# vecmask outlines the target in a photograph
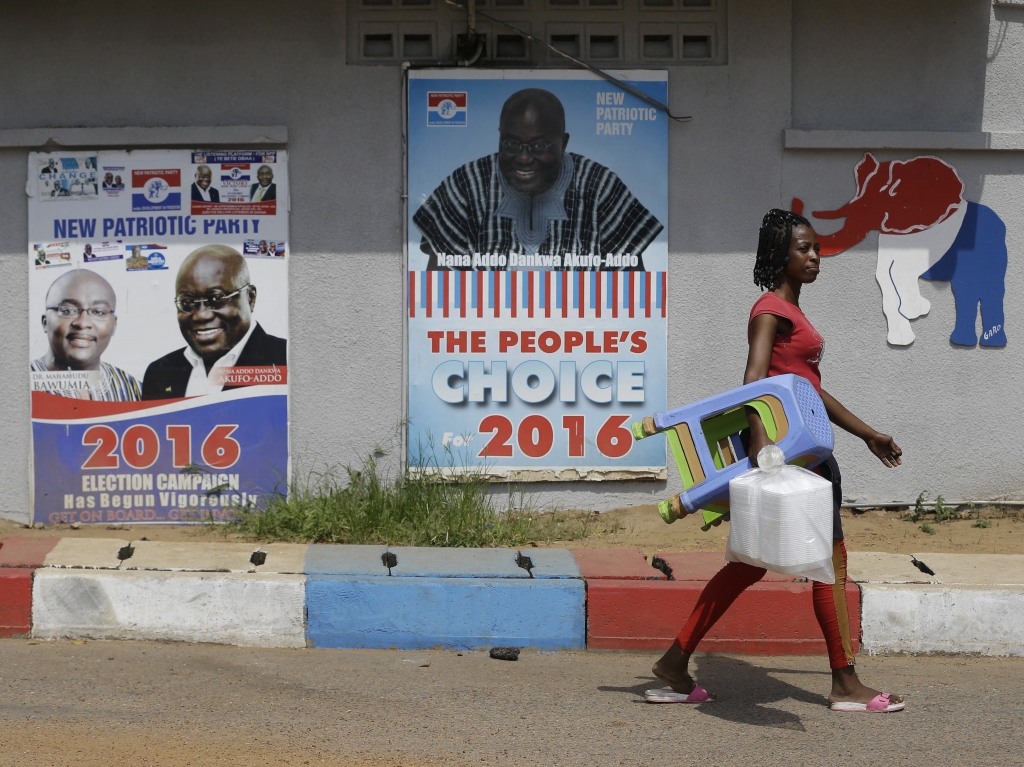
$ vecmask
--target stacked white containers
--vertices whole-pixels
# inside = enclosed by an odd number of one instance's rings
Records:
[[[833,536],[833,506],[832,483],[803,468],[785,465],[782,450],[770,445],[759,453],[758,464],[764,468],[755,468],[730,481],[730,532],[726,555],[726,560],[742,562],[784,574],[801,575],[813,580],[834,584],[835,578],[832,562]]]

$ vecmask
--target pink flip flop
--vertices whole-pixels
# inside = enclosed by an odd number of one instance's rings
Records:
[[[890,703],[891,693],[883,692],[876,696],[869,703],[841,702],[834,702],[830,704],[830,709],[834,711],[846,712],[869,713],[888,713],[902,710],[906,707],[904,702],[894,703]]]
[[[692,704],[713,701],[706,690],[698,685],[688,694],[679,693],[674,691],[670,688],[650,689],[645,691],[645,700],[649,703],[690,703]]]

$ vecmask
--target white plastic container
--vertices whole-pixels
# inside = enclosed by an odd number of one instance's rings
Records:
[[[726,560],[742,562],[783,574],[791,574],[830,584],[836,582],[832,560],[833,544],[833,499],[832,484],[820,476],[800,467],[785,465],[783,451],[771,444],[758,453],[759,466],[730,481],[730,533],[726,553]]]

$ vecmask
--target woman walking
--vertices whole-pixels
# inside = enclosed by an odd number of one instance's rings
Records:
[[[762,221],[754,270],[754,282],[767,292],[753,305],[748,323],[748,356],[744,379],[745,384],[770,376],[791,373],[807,378],[819,392],[831,422],[863,440],[870,451],[890,468],[900,465],[902,452],[891,437],[870,428],[821,387],[819,367],[825,342],[798,306],[802,287],[817,280],[820,264],[818,237],[806,219],[794,213],[773,208]],[[861,712],[890,712],[904,708],[903,698],[865,686],[856,675],[845,592],[847,559],[839,510],[842,501],[841,474],[833,456],[817,468],[833,485],[833,561],[836,577],[835,585],[813,582],[814,611],[825,637],[832,674],[832,688],[828,699],[831,710]],[[694,682],[687,669],[690,657],[703,637],[743,591],[763,577],[767,570],[738,562],[730,562],[709,581],[684,628],[668,651],[653,666],[652,672],[668,686],[662,690],[647,690],[646,699],[654,703],[697,703],[715,698]],[[757,412],[748,407],[749,437],[747,453],[755,465],[759,449],[772,443]]]

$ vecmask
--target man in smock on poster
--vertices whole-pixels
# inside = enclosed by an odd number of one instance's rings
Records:
[[[665,348],[667,233],[667,122],[664,114],[644,100],[595,75],[573,71],[500,71],[465,73],[426,70],[409,72],[408,137],[408,235],[409,461],[413,467],[482,470],[496,477],[545,480],[665,477],[665,449],[632,441],[628,421],[665,407]],[[618,72],[633,87],[662,103],[668,97],[665,72]]]
[[[543,253],[553,258],[543,266],[566,269],[643,269],[642,253],[664,227],[636,198],[613,172],[594,160],[566,150],[569,143],[564,106],[553,92],[539,88],[527,88],[515,92],[503,103],[498,122],[498,151],[463,165],[446,178],[416,212],[412,220],[422,234],[421,248],[430,258],[429,268],[512,268],[535,265],[536,259],[512,259],[510,265],[473,265],[472,254],[534,256]],[[576,263],[562,258],[557,266],[552,263],[554,254],[603,255],[599,262]]]
[[[32,154],[29,160],[29,276],[31,403],[33,446],[33,520],[49,523],[145,523],[226,520],[240,507],[259,507],[269,493],[286,488],[288,476],[288,426],[287,155],[281,151],[229,151],[147,150],[90,152],[88,158],[74,153]],[[96,173],[96,168],[116,168],[127,182],[122,194],[54,197],[49,191],[71,173]],[[276,199],[250,203],[248,188],[260,167],[274,168]],[[253,243],[270,238],[281,244],[281,254],[260,253]]]

